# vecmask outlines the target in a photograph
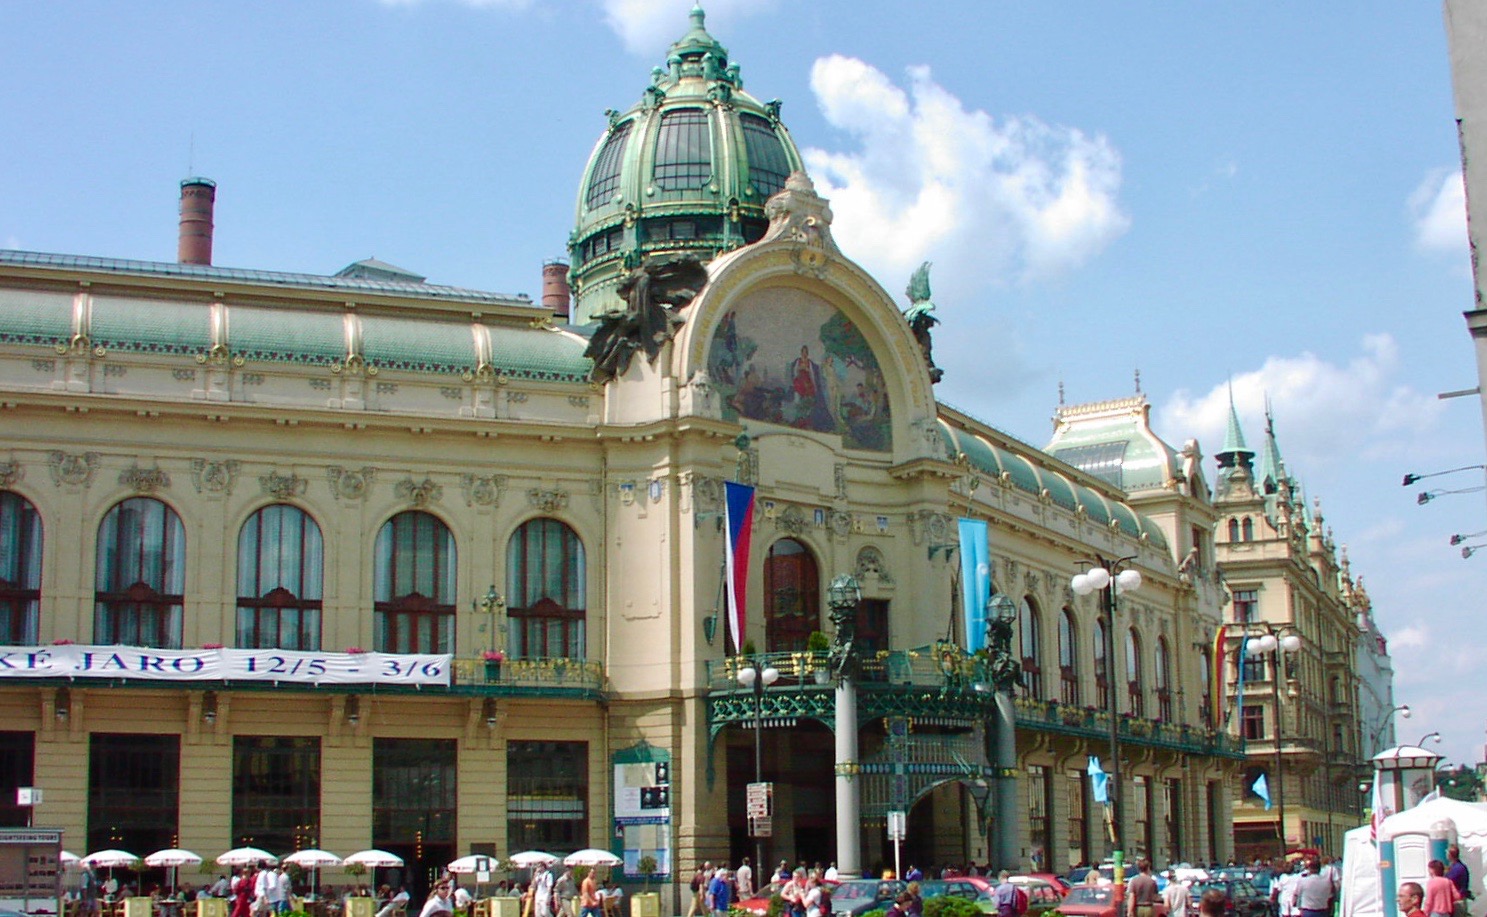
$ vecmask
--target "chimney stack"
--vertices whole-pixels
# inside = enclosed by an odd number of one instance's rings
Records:
[[[542,271],[542,295],[541,302],[544,307],[553,311],[557,317],[567,320],[570,316],[571,292],[567,277],[569,269],[568,262],[561,260],[551,260],[544,263]]]
[[[185,264],[211,265],[212,259],[214,202],[216,183],[208,178],[192,177],[181,182],[178,252],[178,262]]]

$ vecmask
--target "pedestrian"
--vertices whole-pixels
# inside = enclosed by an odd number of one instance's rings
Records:
[[[83,871],[79,893],[82,917],[96,917],[100,912],[100,906],[101,886],[93,866],[85,865]]]
[[[1167,887],[1162,891],[1162,900],[1170,917],[1186,917],[1190,906],[1191,896],[1188,886],[1176,880],[1175,871],[1169,870]]]
[[[738,898],[741,900],[753,897],[754,890],[753,879],[753,871],[749,857],[744,856],[740,865],[735,872],[735,876]]]
[[[1321,873],[1320,862],[1314,858],[1306,861],[1305,873],[1295,884],[1296,907],[1300,917],[1330,917],[1330,910],[1332,895],[1332,885],[1330,879]]]
[[[535,917],[554,917],[553,900],[554,878],[546,863],[540,863],[534,867],[532,879],[529,885],[528,894],[531,902],[530,913]]]
[[[1445,876],[1453,882],[1459,893],[1460,897],[1456,906],[1456,917],[1467,917],[1468,907],[1467,902],[1474,898],[1470,885],[1470,876],[1467,868],[1460,858],[1459,845],[1452,844],[1447,847],[1447,865]]]
[[[440,880],[435,885],[422,908],[419,917],[453,917],[453,904],[450,896],[451,890],[451,883],[447,880]]]
[[[245,865],[238,870],[237,878],[232,884],[232,900],[231,917],[250,917],[254,897],[255,879],[252,865]]]
[[[1291,864],[1285,864],[1281,869],[1281,873],[1273,880],[1271,888],[1271,895],[1275,908],[1275,912],[1281,917],[1298,917],[1296,893],[1296,886],[1300,878],[1293,870]]]
[[[709,882],[706,894],[706,904],[713,917],[726,917],[732,902],[732,890],[727,869],[720,867],[714,872],[713,876]]]
[[[705,861],[694,874],[690,883],[691,901],[686,917],[700,917],[708,912],[705,898],[712,876],[713,868],[710,861]]]
[[[584,876],[580,885],[579,896],[580,913],[582,917],[602,917],[602,900],[599,887],[592,868]]]
[[[1404,882],[1399,887],[1396,900],[1399,910],[1407,917],[1424,917],[1424,912],[1421,908],[1424,893],[1421,885],[1415,882]]]
[[[1428,871],[1430,875],[1425,884],[1422,908],[1431,917],[1450,917],[1454,914],[1456,902],[1461,898],[1455,884],[1445,874],[1445,865],[1441,860],[1431,859],[1428,864]]]
[[[1137,874],[1128,881],[1126,889],[1127,913],[1131,917],[1153,917],[1155,906],[1160,899],[1157,884],[1151,873],[1150,859],[1142,858],[1137,861]]]
[[[1200,917],[1225,917],[1228,904],[1226,893],[1218,889],[1210,889],[1201,896],[1199,903],[1199,911]]]
[[[993,891],[993,897],[997,910],[998,917],[1017,917],[1017,890],[1010,880],[1010,871],[1002,870],[998,876],[998,882]]]

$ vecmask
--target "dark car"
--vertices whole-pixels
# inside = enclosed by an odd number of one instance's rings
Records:
[[[1066,917],[1117,917],[1114,901],[1114,885],[1108,884],[1095,886],[1089,885],[1077,885],[1059,902],[1057,910]],[[1166,906],[1159,901],[1153,906],[1153,917],[1166,917]]]
[[[1225,917],[1272,917],[1275,908],[1268,895],[1261,892],[1249,879],[1231,878],[1220,878],[1201,881],[1193,884],[1191,888],[1189,915],[1197,915],[1200,898],[1209,890],[1217,890],[1223,893],[1226,899]]]
[[[887,908],[907,886],[906,882],[899,880],[880,880],[863,879],[843,881],[832,889],[831,907],[833,915],[849,915],[857,917],[870,911]]]

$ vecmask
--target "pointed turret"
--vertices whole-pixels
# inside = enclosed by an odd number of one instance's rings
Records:
[[[1280,452],[1275,434],[1273,413],[1267,395],[1265,409],[1265,436],[1255,477],[1262,491],[1267,494],[1276,494],[1279,483],[1286,476],[1286,470]]]
[[[1221,470],[1230,470],[1241,466],[1249,468],[1255,453],[1248,448],[1240,425],[1231,390],[1229,418],[1223,448],[1214,455]]]

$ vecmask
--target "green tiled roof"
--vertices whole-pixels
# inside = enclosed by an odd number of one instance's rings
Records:
[[[342,315],[326,312],[309,312],[252,307],[233,306],[228,308],[228,337],[231,352],[250,361],[326,364],[344,359],[347,351]]]
[[[71,316],[72,295],[64,293],[0,289],[0,343],[52,346],[67,342],[73,334]]]
[[[114,350],[192,355],[203,353],[211,348],[209,309],[206,305],[153,301],[141,309],[136,301],[115,297],[94,297],[92,306],[91,339],[93,343]]]

